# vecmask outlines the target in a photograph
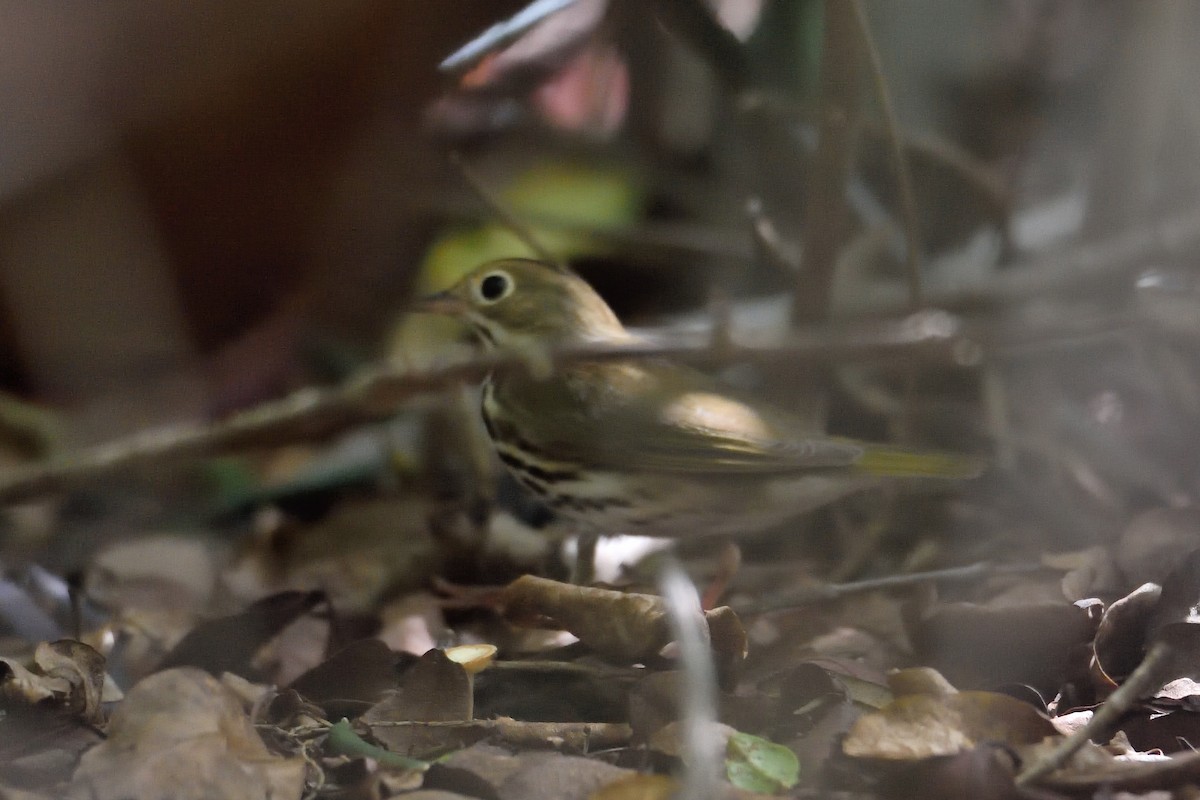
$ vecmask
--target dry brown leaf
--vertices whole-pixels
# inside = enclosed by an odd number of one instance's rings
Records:
[[[64,698],[70,690],[70,684],[66,679],[59,677],[52,678],[38,674],[26,668],[18,661],[14,659],[0,657],[0,695],[11,700],[21,700],[31,705],[52,698]]]
[[[36,788],[60,784],[73,772],[81,754],[101,740],[102,736],[95,727],[84,723],[76,716],[60,705],[41,703],[36,705],[4,704],[0,720],[0,780],[28,788]]]
[[[992,607],[966,603],[946,603],[935,606],[913,627],[912,636],[918,662],[935,668],[956,686],[963,688],[989,688],[1013,683],[1027,684],[1051,696],[1066,680],[1086,677],[1091,642],[1098,622],[1086,609],[1064,602],[1058,603],[1038,603],[1021,606]]]
[[[670,628],[664,601],[658,596],[580,586],[527,575],[512,582],[504,591],[502,600],[508,619],[526,624],[552,625],[567,630],[599,654],[616,661],[639,661],[657,654],[671,639]]]
[[[426,774],[424,786],[428,789],[438,789],[478,797],[496,797],[498,788],[521,765],[509,750],[486,744],[476,744],[458,751],[432,764]]]
[[[1094,666],[1100,670],[1103,676],[1112,681],[1119,681],[1132,672],[1140,662],[1144,654],[1149,622],[1161,595],[1161,586],[1147,582],[1106,608],[1097,630],[1094,642]]]
[[[602,657],[619,662],[639,662],[658,654],[671,639],[671,628],[664,601],[659,596],[575,585],[527,575],[514,581],[505,588],[501,599],[507,618],[519,624],[559,627],[569,632]],[[748,642],[745,631],[737,615],[729,607],[719,607],[704,614],[721,677],[727,683],[731,683],[747,652]]]
[[[795,752],[801,764],[801,780],[814,780],[838,741],[864,711],[885,706],[893,699],[887,686],[863,680],[857,676],[857,670],[847,670],[832,658],[798,664],[779,680],[778,711],[766,735],[771,739],[787,745]]]
[[[403,676],[399,689],[387,696],[364,713],[362,720],[369,725],[373,736],[394,752],[420,757],[449,750],[477,741],[480,736],[464,742],[461,737],[472,733],[453,729],[398,727],[385,724],[398,721],[459,722],[472,718],[473,685],[465,669],[459,664],[452,661],[440,650],[431,650],[420,658]]]
[[[201,667],[215,676],[228,671],[252,679],[256,678],[251,663],[256,653],[269,641],[291,623],[325,600],[324,594],[317,591],[307,592],[289,591],[270,596],[257,601],[239,613],[201,623],[180,640],[159,665],[160,669],[187,666]]]
[[[54,798],[44,794],[26,791],[0,784],[0,800],[54,800]]]
[[[685,741],[686,733],[686,728],[690,723],[679,721],[674,721],[661,728],[652,735],[647,746],[653,751],[672,758],[682,759],[685,755],[687,745]],[[708,737],[713,741],[720,741],[720,748],[723,753],[730,737],[738,731],[731,726],[716,722],[712,722]]]
[[[670,800],[679,788],[678,782],[673,778],[663,775],[640,774],[620,779],[604,786],[591,795],[589,800]]]
[[[70,685],[69,706],[87,721],[97,724],[102,721],[101,703],[103,698],[106,677],[105,672],[105,658],[90,646],[74,640],[61,640],[56,642],[39,644],[35,651],[34,662],[47,678],[64,680]]]
[[[35,650],[33,670],[28,669],[14,659],[0,658],[0,696],[30,704],[52,699],[61,701],[70,712],[91,723],[98,723],[102,720],[101,703],[104,698],[106,681],[105,658],[89,646],[74,640],[61,640],[56,642],[39,644]]]
[[[323,707],[331,718],[355,716],[371,704],[377,703],[385,692],[398,686],[402,657],[378,639],[364,639],[347,646],[320,664],[301,675],[288,686],[307,700]]]
[[[520,754],[516,758],[518,766],[498,788],[497,800],[586,800],[596,790],[617,780],[635,774],[632,770],[624,769],[596,760],[575,756],[533,752]]]
[[[937,671],[928,667],[914,667],[895,671],[887,676],[888,685],[896,697],[916,695],[945,696],[956,694],[958,690]]]
[[[209,674],[194,668],[178,668],[154,674],[134,686],[110,719],[108,739],[84,754],[71,785],[71,797],[80,800],[124,800],[131,797],[181,800],[220,797],[226,800],[259,800],[300,797],[307,769],[303,760],[274,757],[266,748],[243,711],[239,699]]]
[[[168,610],[198,613],[205,609],[211,598],[216,581],[215,546],[199,537],[174,534],[159,534],[110,544],[98,554],[89,566],[85,579],[89,596],[111,607],[126,611],[131,608],[149,609],[158,612]]]
[[[853,757],[898,760],[913,760],[952,755],[969,750],[983,742],[997,742],[1014,746],[1039,742],[1045,737],[1058,735],[1050,721],[1031,706],[1006,695],[988,692],[969,691],[950,695],[911,695],[900,697],[880,711],[864,715],[853,725],[843,744],[844,753]]]

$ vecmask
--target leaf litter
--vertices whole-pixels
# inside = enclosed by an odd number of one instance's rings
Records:
[[[1197,796],[1200,730],[1200,520],[1188,497],[1195,450],[1176,434],[1194,420],[1196,377],[1180,344],[1195,339],[1195,299],[1183,291],[1167,324],[1153,298],[1146,298],[1136,355],[1172,364],[1166,392],[1095,347],[1071,362],[1044,353],[1022,362],[993,318],[981,320],[1003,355],[968,378],[947,367],[946,384],[1026,379],[1037,399],[1023,404],[994,391],[989,425],[1003,469],[963,497],[862,498],[800,524],[722,552],[714,542],[685,543],[678,554],[706,601],[689,614],[716,674],[713,719],[688,719],[696,666],[681,655],[669,606],[652,585],[653,560],[615,559],[609,586],[567,584],[550,527],[445,440],[428,442],[424,459],[391,448],[393,431],[367,431],[369,470],[347,469],[318,445],[207,467],[234,484],[184,527],[173,513],[137,525],[114,513],[121,538],[52,577],[61,591],[42,591],[20,561],[53,524],[88,526],[87,490],[4,519],[21,546],[0,554],[0,798],[341,798],[633,800],[676,796],[698,764],[690,745],[698,731],[723,744],[711,797],[1017,798]],[[566,64],[594,78],[621,56],[600,36],[606,3],[590,2],[538,26],[540,37],[499,53],[519,31],[490,44],[441,109],[441,123],[469,132],[512,104],[505,91],[539,92],[539,114],[564,127],[571,117],[538,86]],[[895,406],[899,396],[885,370],[835,368],[838,399],[851,408]],[[688,42],[729,47],[682,4],[665,4]],[[754,244],[776,255],[795,249],[757,208]],[[935,401],[903,422],[942,434]],[[591,109],[609,132],[624,112],[623,97]],[[149,480],[151,505],[186,492]],[[1010,310],[1018,328],[1039,316],[1019,306]],[[1079,550],[1047,553],[1045,541],[1073,542]],[[992,305],[984,292],[958,310]],[[868,578],[827,582],[840,571]],[[839,549],[838,538],[869,543]]]

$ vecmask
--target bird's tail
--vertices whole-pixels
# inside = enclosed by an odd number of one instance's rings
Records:
[[[904,478],[935,478],[966,479],[978,477],[986,468],[987,462],[980,457],[943,453],[919,451],[882,446],[869,446],[854,465],[860,470],[874,476]]]

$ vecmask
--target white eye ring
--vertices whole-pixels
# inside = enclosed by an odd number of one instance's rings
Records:
[[[496,270],[485,275],[475,284],[474,293],[480,302],[486,304],[493,304],[503,299],[512,293],[514,286],[514,282],[511,275],[503,270]]]

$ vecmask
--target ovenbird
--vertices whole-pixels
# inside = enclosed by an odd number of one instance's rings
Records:
[[[748,532],[762,529],[892,477],[970,477],[979,471],[975,458],[913,451],[812,434],[791,414],[735,395],[712,378],[691,367],[658,359],[573,361],[542,377],[513,369],[488,377],[483,389],[483,419],[499,457],[516,478],[556,512],[582,522],[597,532],[673,537]],[[605,302],[585,281],[572,273],[534,260],[506,259],[480,266],[446,291],[425,299],[417,310],[453,315],[465,321],[486,347],[542,353],[548,345],[617,344],[637,342]]]

